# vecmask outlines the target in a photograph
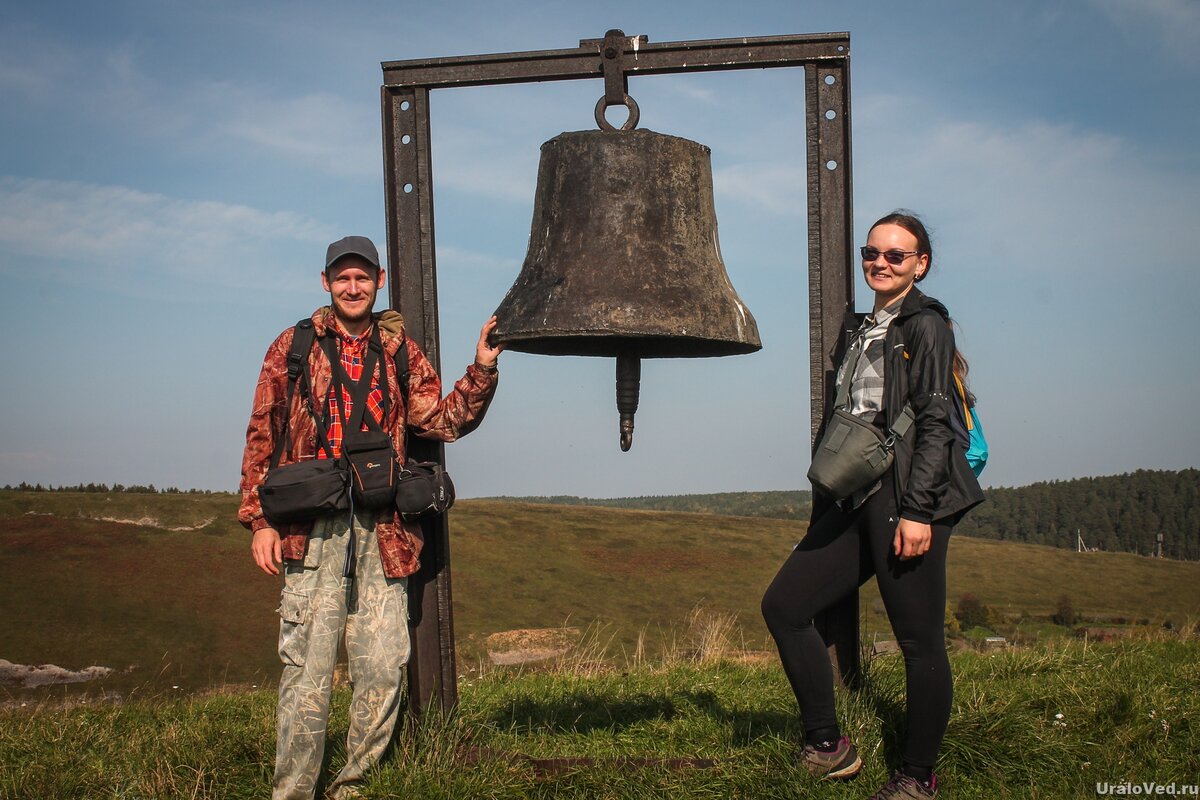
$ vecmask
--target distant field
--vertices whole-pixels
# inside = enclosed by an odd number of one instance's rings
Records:
[[[247,533],[233,521],[237,499],[231,495],[154,495],[0,491],[0,658],[21,664],[53,663],[74,669],[96,664],[119,670],[99,687],[124,692],[140,686],[199,688],[222,682],[273,683],[278,671],[275,647],[278,580],[259,573],[249,558]],[[807,525],[797,521],[464,499],[451,512],[455,628],[463,667],[485,656],[484,636],[504,630],[599,623],[616,650],[633,651],[641,632],[651,654],[687,636],[685,621],[695,607],[736,616],[747,647],[767,648],[767,635],[758,613],[760,594]],[[1081,614],[1179,622],[1200,619],[1200,563],[1157,560],[1122,554],[1086,553],[958,536],[950,547],[950,603],[966,592],[1010,615],[1050,615],[1064,592]],[[864,632],[890,638],[872,582],[863,587]]]

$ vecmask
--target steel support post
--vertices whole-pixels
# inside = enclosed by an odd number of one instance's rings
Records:
[[[441,370],[434,234],[429,102],[429,90],[422,88],[395,88],[384,86],[381,91],[384,147],[388,264],[391,306],[403,313],[407,335],[419,343],[435,370]],[[422,568],[409,579],[410,616],[412,624],[412,653],[408,666],[409,706],[414,715],[420,715],[436,696],[444,710],[457,704],[456,666],[451,601],[451,580],[448,521],[444,514],[423,523],[424,546],[421,553]],[[445,463],[443,444],[409,437],[410,456],[419,460]]]
[[[814,447],[826,404],[834,400],[836,366],[830,358],[840,334],[845,313],[853,308],[854,273],[851,268],[853,248],[849,59],[838,62],[809,63],[805,68],[806,123],[808,191],[811,443]],[[830,651],[830,656],[840,680],[853,683],[859,673],[859,605],[857,591],[819,615],[815,623]]]

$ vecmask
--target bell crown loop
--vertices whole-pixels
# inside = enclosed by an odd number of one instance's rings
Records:
[[[628,110],[628,117],[622,125],[619,130],[627,131],[635,129],[640,119],[640,108],[634,99],[627,92],[623,97],[623,104]],[[601,96],[597,102],[595,109],[595,120],[602,131],[618,131],[605,117],[607,109],[619,104],[609,102],[607,96]]]

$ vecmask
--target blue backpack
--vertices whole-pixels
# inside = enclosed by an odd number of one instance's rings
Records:
[[[976,478],[980,475],[987,463],[989,450],[982,426],[975,409],[969,402],[965,388],[956,374],[954,378],[961,404],[955,403],[957,412],[954,419],[956,432],[966,448],[966,459]]]

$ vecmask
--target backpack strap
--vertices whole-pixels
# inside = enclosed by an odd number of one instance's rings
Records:
[[[307,396],[308,391],[307,368],[308,357],[315,339],[315,329],[311,318],[305,318],[297,322],[293,330],[293,338],[287,361],[289,401],[294,388],[301,376],[306,377],[302,387],[302,396]]]
[[[308,358],[316,337],[312,318],[305,318],[298,321],[293,330],[293,339],[287,358],[288,385],[285,403],[284,427],[273,451],[270,468],[278,467],[285,445],[290,450],[291,445],[289,424],[291,403],[297,386],[299,386],[302,400],[313,417],[319,442],[328,457],[332,459],[332,451],[322,425],[312,408],[310,379],[308,367]]]
[[[974,424],[971,413],[971,407],[969,403],[964,385],[956,373],[954,379],[959,396],[961,400],[966,430],[969,432],[973,430]]]
[[[405,331],[400,332],[400,344],[393,355],[393,359],[398,385],[407,410],[409,391],[408,383],[410,374],[407,350],[407,337]]]
[[[403,427],[405,454],[406,460],[408,456],[408,431],[407,418],[409,407],[409,382],[410,372],[407,351],[407,336],[405,330],[400,330],[400,344],[392,356],[396,374],[397,383],[403,400],[403,411],[406,417],[399,422]],[[405,465],[401,464],[402,470]]]

